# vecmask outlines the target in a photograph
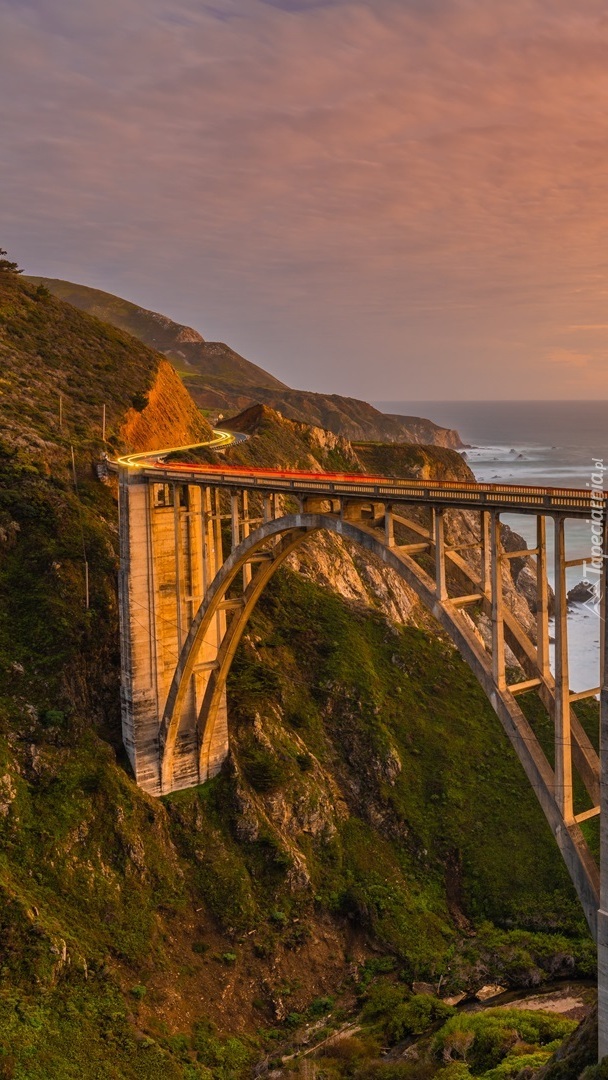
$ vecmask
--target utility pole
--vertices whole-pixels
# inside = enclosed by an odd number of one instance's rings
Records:
[[[62,430],[63,420],[63,397],[62,393],[59,393],[59,429]]]
[[[90,605],[89,598],[89,569],[87,557],[82,517],[82,509],[79,498],[75,458],[75,454],[73,445],[71,445],[71,457],[74,488],[78,501],[78,509],[82,544],[85,578],[85,607],[87,611]]]
[[[105,444],[106,438],[106,406],[107,405],[103,404],[102,409],[102,440]]]

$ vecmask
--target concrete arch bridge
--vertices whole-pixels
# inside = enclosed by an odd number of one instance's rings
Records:
[[[608,739],[607,636],[602,632],[600,685],[572,694],[569,680],[566,569],[580,561],[567,559],[565,522],[569,519],[596,520],[601,509],[604,551],[606,499],[587,490],[403,479],[164,462],[160,453],[126,457],[118,463],[121,566],[119,580],[121,630],[123,738],[139,785],[154,796],[202,783],[217,773],[229,750],[226,681],[237,646],[256,603],[279,565],[309,537],[323,529],[359,546],[396,572],[446,631],[482,686],[531,783],[563,856],[600,952],[600,1041],[602,1053],[608,1053],[608,817],[607,807]],[[509,559],[533,555],[537,566],[535,641],[504,602],[503,567]],[[536,691],[554,721],[554,755],[550,763],[517,701],[519,694]],[[501,542],[501,514],[525,514],[536,518],[536,546],[528,551],[504,552]],[[446,541],[446,511],[472,510],[479,522],[472,558]],[[602,686],[600,755],[571,708],[575,701],[597,696]],[[549,614],[547,568],[547,518],[552,521],[555,594],[555,672],[549,662]],[[601,814],[601,868],[593,860],[580,823]],[[491,622],[491,647],[485,645],[467,609],[480,604]],[[525,678],[510,684],[504,650],[510,647]],[[577,806],[574,795],[575,773],[582,782],[586,800]],[[601,627],[605,626],[605,559]]]

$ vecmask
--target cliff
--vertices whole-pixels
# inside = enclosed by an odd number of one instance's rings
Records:
[[[402,1005],[420,978],[453,993],[499,980],[510,986],[593,972],[593,953],[567,876],[542,814],[492,711],[467,667],[408,592],[355,550],[320,543],[279,572],[266,592],[235,659],[229,689],[232,754],[224,772],[209,784],[154,801],[135,788],[120,744],[117,590],[117,509],[113,489],[96,481],[90,466],[100,448],[100,405],[105,402],[114,445],[124,445],[124,421],[139,445],[157,436],[172,378],[152,350],[12,275],[0,275],[1,396],[0,498],[0,1071],[30,1080],[98,1080],[242,1080],[274,1070],[302,1038],[318,1039],[361,1013],[364,1037],[360,1064],[330,1065],[334,1076],[387,1076],[385,1032],[368,1025],[379,996],[399,990]],[[456,454],[431,447],[354,448],[343,437],[259,410],[240,422],[251,438],[227,452],[228,460],[363,469],[361,454],[382,454],[385,468],[422,470],[467,469]],[[84,603],[84,554],[90,569],[90,605]],[[71,446],[76,454],[77,491],[71,475]],[[58,390],[65,396],[61,427],[58,415]],[[176,414],[178,428],[192,412]],[[473,528],[460,518],[453,529]]]
[[[422,418],[382,414],[366,402],[340,395],[328,395],[291,389],[263,369],[247,360],[223,343],[205,341],[197,331],[174,322],[165,316],[139,307],[113,295],[76,284],[55,279],[30,277],[25,280],[46,286],[54,295],[132,334],[164,354],[176,364],[191,395],[200,407],[213,413],[235,414],[257,403],[265,404],[289,418],[332,431],[349,439],[432,444],[457,449],[463,446],[458,433]]]
[[[174,369],[167,361],[160,359],[153,385],[137,404],[139,408],[131,407],[126,413],[119,433],[124,442],[135,451],[161,448],[172,445],[184,445],[213,438],[212,430],[186,390]]]
[[[261,387],[243,389],[230,387],[218,392],[217,383],[204,385],[200,380],[192,383],[185,379],[193,396],[204,408],[225,410],[245,409],[255,402],[263,403],[289,418],[329,430],[350,440],[422,443],[458,449],[464,445],[456,431],[438,426],[430,420],[414,417],[383,414],[367,403],[354,398],[294,390],[278,390]]]

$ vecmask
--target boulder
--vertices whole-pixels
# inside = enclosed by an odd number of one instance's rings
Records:
[[[595,594],[593,586],[588,582],[584,580],[575,585],[567,594],[568,601],[574,603],[584,603],[593,597]]]
[[[441,999],[446,1004],[454,1007],[461,1003],[468,996],[465,992],[461,992]]]
[[[483,1002],[495,997],[496,997],[505,992],[505,988],[499,985],[488,984],[484,986],[477,991],[474,996],[478,1001]]]

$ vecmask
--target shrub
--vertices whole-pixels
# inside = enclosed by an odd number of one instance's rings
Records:
[[[334,999],[331,997],[320,997],[313,1000],[307,1011],[309,1017],[314,1018],[323,1016],[330,1012],[334,1005]]]
[[[410,1000],[397,1006],[387,1024],[387,1034],[392,1042],[397,1042],[409,1035],[421,1035],[436,1022],[446,1020],[454,1015],[456,1009],[429,995],[418,994],[413,996]]]
[[[197,1055],[198,1064],[210,1067],[214,1070],[212,1074],[214,1080],[235,1080],[243,1074],[242,1070],[251,1062],[251,1053],[248,1047],[241,1039],[234,1037],[223,1038],[217,1035],[209,1022],[204,1021],[196,1025],[192,1042]]]
[[[460,1058],[469,1064],[473,1072],[485,1072],[498,1066],[517,1043],[528,1043],[532,1048],[537,1049],[567,1035],[577,1026],[575,1022],[556,1015],[542,1012],[513,1009],[489,1009],[479,1013],[459,1013],[446,1022],[433,1040],[432,1048],[435,1055],[449,1061],[455,1058]]]
[[[285,777],[285,771],[279,759],[265,746],[257,744],[251,744],[242,750],[240,757],[246,778],[255,790],[262,793],[271,791],[280,786]]]
[[[589,1066],[582,1072],[580,1080],[608,1080],[608,1057],[604,1057],[599,1064]]]
[[[146,393],[138,392],[132,397],[131,401],[132,407],[138,412],[143,412],[148,404],[148,396]]]
[[[463,1062],[454,1062],[447,1065],[439,1071],[436,1075],[437,1080],[469,1080],[471,1073],[467,1065]]]
[[[362,1012],[363,1020],[373,1020],[390,1016],[395,1010],[403,1005],[408,992],[404,986],[400,986],[385,982],[379,982],[372,986],[368,993],[367,999]]]
[[[546,1048],[542,1050],[533,1050],[527,1053],[512,1052],[495,1068],[484,1073],[484,1080],[510,1080],[521,1075],[523,1069],[536,1071],[545,1065],[552,1053],[552,1049]]]

